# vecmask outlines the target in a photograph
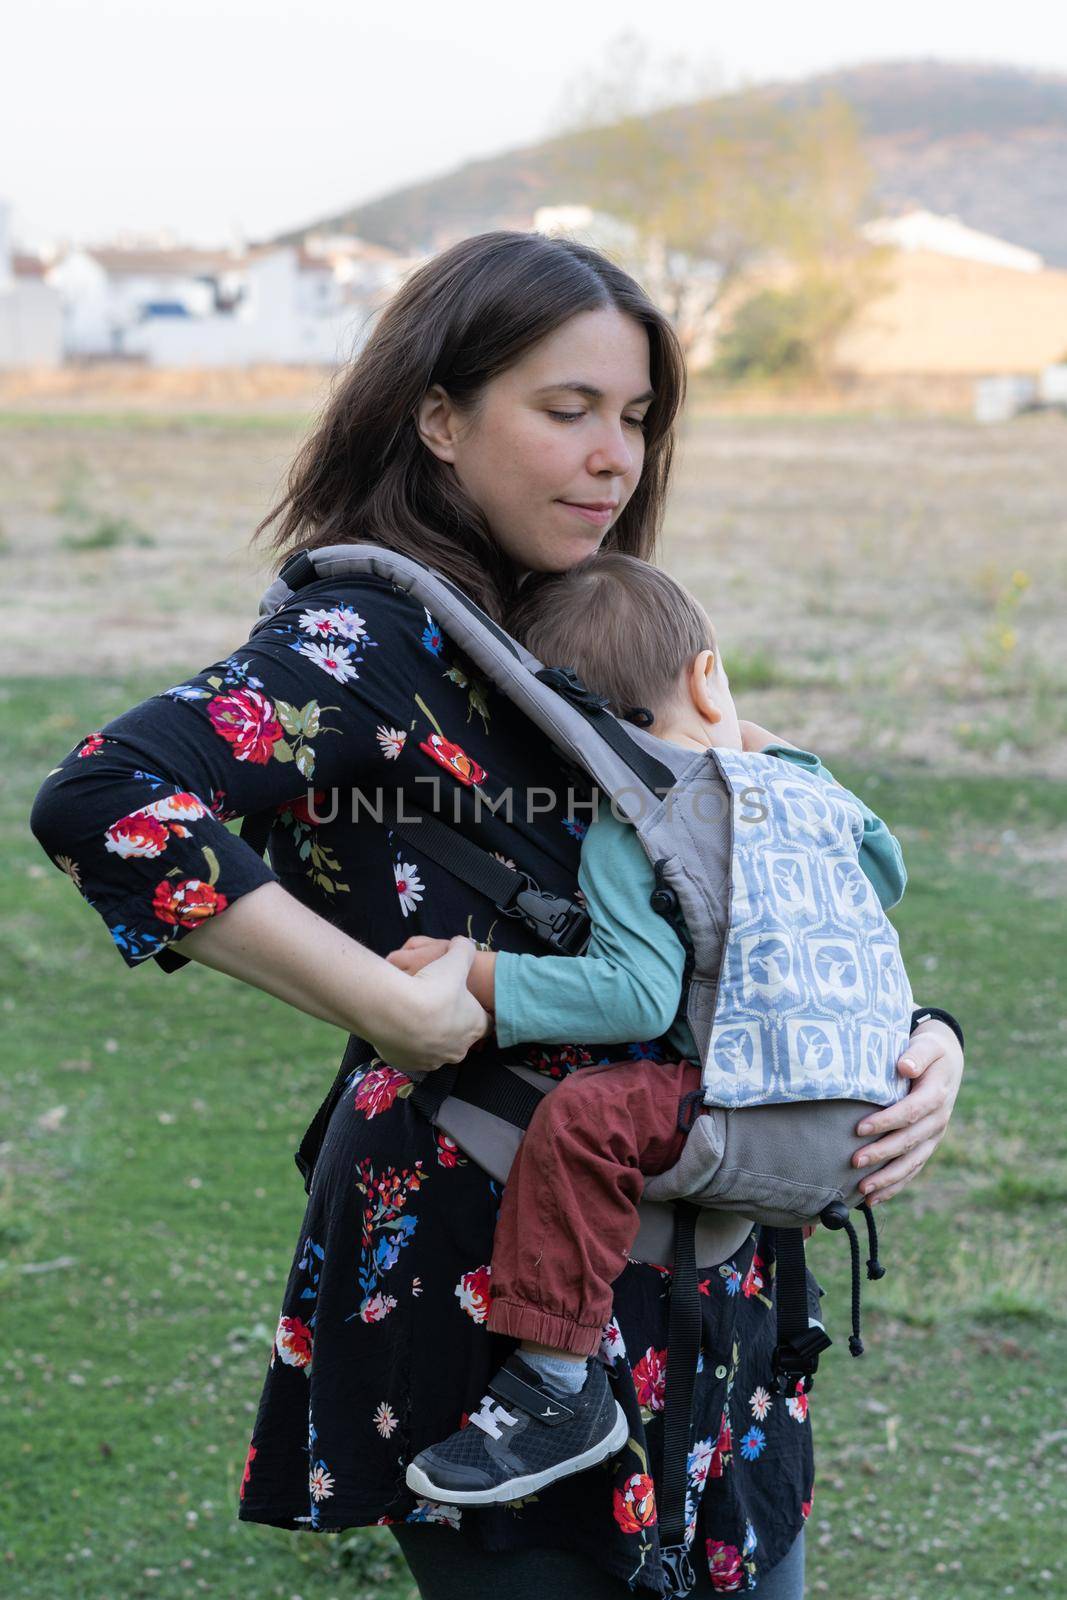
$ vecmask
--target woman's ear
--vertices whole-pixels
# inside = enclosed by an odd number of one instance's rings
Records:
[[[449,397],[441,385],[433,385],[423,397],[415,411],[416,428],[421,439],[438,459],[454,463],[455,453],[455,435],[458,419],[457,414]]]

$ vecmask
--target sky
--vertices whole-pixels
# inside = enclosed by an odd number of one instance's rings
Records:
[[[691,65],[675,80],[695,93],[799,76],[865,61],[922,58],[1011,64],[1067,73],[1067,8],[1020,0],[1007,7],[953,7],[901,0],[886,8],[818,0],[726,5],[711,0],[545,0],[512,6],[504,0],[412,0],[371,10],[360,0],[179,0],[37,0],[7,11],[0,35],[0,198],[11,206],[15,238],[28,246],[63,240],[97,243],[122,231],[172,230],[180,239],[206,244],[265,238],[457,166],[561,132],[631,37],[660,79],[682,51]]]

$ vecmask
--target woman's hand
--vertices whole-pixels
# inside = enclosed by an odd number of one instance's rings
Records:
[[[472,1046],[490,1030],[490,1017],[467,988],[467,978],[477,949],[471,940],[458,935],[450,940],[428,941],[443,948],[434,951],[404,987],[400,1005],[390,1005],[384,1019],[366,1036],[382,1059],[402,1071],[431,1071],[444,1064],[463,1061]]]
[[[447,939],[416,935],[408,938],[403,946],[391,952],[384,958],[391,964],[410,974],[417,974],[427,965],[436,960],[446,952],[451,942]]]
[[[417,974],[427,965],[438,958],[448,948],[449,940],[416,935],[409,938],[402,947],[389,953],[385,960],[410,974]],[[495,972],[496,954],[476,949],[467,977],[468,989],[478,1003],[489,1013],[495,1013]]]
[[[899,1072],[913,1080],[908,1093],[901,1101],[861,1120],[856,1133],[882,1136],[853,1155],[853,1165],[860,1167],[879,1162],[888,1163],[861,1184],[864,1197],[873,1205],[891,1197],[920,1172],[946,1131],[962,1078],[964,1058],[958,1039],[948,1026],[936,1018],[921,1023],[911,1035],[908,1048],[897,1064]]]

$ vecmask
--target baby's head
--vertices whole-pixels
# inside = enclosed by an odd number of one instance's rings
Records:
[[[605,551],[562,573],[531,573],[505,621],[506,629],[547,666],[572,669],[590,690],[605,697],[612,713],[648,724],[646,718],[633,714],[645,708],[652,714],[651,731],[659,737],[683,744],[742,748],[737,716],[710,619],[695,598],[665,571],[622,552]]]

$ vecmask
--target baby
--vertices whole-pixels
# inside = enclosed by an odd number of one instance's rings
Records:
[[[583,841],[578,879],[592,926],[586,953],[577,957],[477,952],[468,979],[469,989],[495,1020],[497,1043],[654,1040],[664,1036],[677,1061],[610,1062],[578,1070],[543,1097],[516,1153],[502,1198],[492,1256],[488,1330],[520,1340],[465,1428],[419,1453],[407,1467],[407,1486],[427,1498],[466,1505],[511,1501],[606,1458],[625,1443],[628,1427],[595,1354],[612,1310],[612,1285],[636,1240],[643,1178],[674,1166],[686,1140],[680,1108],[701,1094],[701,1074],[695,1040],[680,1006],[686,950],[670,923],[649,906],[655,882],[651,864],[631,824],[617,819],[603,794]],[[759,751],[805,767],[828,784],[836,782],[813,756],[738,718],[713,626],[697,600],[665,572],[627,555],[608,551],[563,574],[537,574],[528,579],[506,626],[543,664],[567,666],[618,715],[630,717],[673,746]],[[856,858],[885,909],[900,900],[906,880],[899,844],[862,802],[850,796],[865,820]],[[413,973],[448,949],[448,941],[415,936],[387,959]]]

